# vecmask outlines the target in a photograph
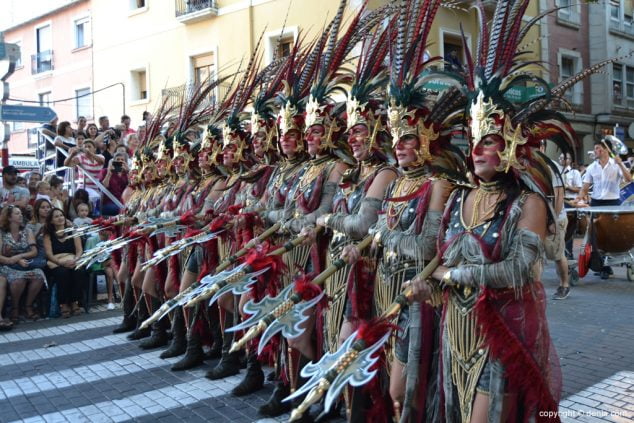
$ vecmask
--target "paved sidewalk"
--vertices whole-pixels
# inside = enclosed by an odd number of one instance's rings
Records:
[[[209,362],[199,369],[176,373],[169,370],[170,365],[178,359],[159,360],[160,350],[144,351],[125,339],[125,335],[112,335],[111,330],[120,320],[120,311],[105,311],[105,307],[97,307],[89,314],[66,320],[58,319],[29,323],[22,323],[11,332],[0,333],[0,422],[120,422],[124,421],[147,422],[259,422],[286,421],[289,415],[276,419],[258,420],[257,408],[266,401],[272,390],[271,384],[256,394],[242,398],[235,398],[228,393],[241,380],[239,375],[220,381],[209,381],[202,376],[216,362]],[[607,282],[590,275],[563,301],[548,300],[548,316],[552,335],[561,360],[564,390],[559,410],[564,422],[634,422],[634,285],[626,281],[624,268],[615,268],[616,275]],[[557,285],[553,266],[548,266],[543,278],[550,299]]]

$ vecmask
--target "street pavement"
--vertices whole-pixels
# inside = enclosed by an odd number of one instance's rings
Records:
[[[221,381],[211,381],[204,378],[204,374],[215,362],[209,362],[199,369],[183,372],[171,372],[168,367],[178,359],[160,360],[160,350],[144,351],[121,335],[112,335],[111,330],[120,322],[120,311],[107,311],[101,305],[89,314],[73,318],[21,323],[14,330],[0,334],[0,422],[174,422],[178,421],[197,422],[264,422],[287,421],[288,415],[275,419],[260,419],[256,409],[265,402],[272,390],[270,382],[261,392],[242,398],[235,398],[228,393],[240,380],[242,376],[234,376]],[[555,301],[549,299],[557,285],[553,265],[548,265],[543,278],[548,296],[548,316],[551,333],[560,358],[563,375],[563,391],[560,414],[564,422],[633,422],[634,416],[634,283],[625,280],[625,268],[615,268],[615,276],[606,282],[591,274],[576,286],[567,300]]]

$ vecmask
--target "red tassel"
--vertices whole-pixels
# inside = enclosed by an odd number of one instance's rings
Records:
[[[516,333],[509,328],[491,302],[496,295],[486,289],[478,300],[475,309],[477,314],[481,332],[485,335],[491,358],[500,360],[505,368],[505,375],[509,382],[509,389],[518,393],[518,401],[522,402],[524,410],[524,422],[528,421],[530,417],[535,417],[537,422],[560,422],[559,417],[545,417],[548,416],[557,416],[558,402],[551,394],[548,382],[544,377],[542,366],[547,364],[537,362],[534,357],[518,337]],[[526,288],[521,300],[513,301],[523,301],[528,308],[534,309],[536,305],[530,290]],[[544,334],[530,334],[537,337]],[[532,319],[540,318],[536,315]],[[514,291],[509,294],[514,296]],[[532,306],[527,302],[533,302]]]
[[[194,225],[197,221],[197,218],[194,212],[195,211],[189,210],[191,211],[188,211],[179,218],[179,224],[183,225],[190,226]]]
[[[367,347],[371,346],[383,337],[387,333],[398,330],[398,326],[394,324],[389,320],[383,317],[378,317],[366,322],[362,322],[358,329],[357,339],[365,342]]]
[[[295,279],[294,286],[294,291],[300,296],[303,301],[309,301],[321,294],[322,290],[320,286],[313,284],[312,281],[316,275],[312,273],[308,274],[303,273]]]

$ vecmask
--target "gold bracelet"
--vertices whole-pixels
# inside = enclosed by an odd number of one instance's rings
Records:
[[[448,286],[452,286],[454,283],[451,277],[451,270],[448,270],[443,276],[441,280],[441,283],[444,285]]]

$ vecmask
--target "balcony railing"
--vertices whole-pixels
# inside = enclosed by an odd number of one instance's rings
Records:
[[[609,27],[612,32],[624,34],[634,38],[634,23],[631,17],[628,17],[624,20],[620,20],[610,19]]]
[[[182,23],[193,23],[210,17],[217,16],[218,12],[216,0],[175,0],[175,17]]]
[[[31,56],[31,64],[32,74],[37,74],[53,70],[53,50],[45,50]]]
[[[192,83],[187,83],[174,87],[163,89],[161,93],[163,98],[168,100],[167,101],[166,107],[178,107],[185,96],[188,90],[195,89],[196,85]],[[211,91],[206,102],[201,106],[204,107],[216,103],[222,100],[230,87],[229,85],[221,84],[216,89]]]

